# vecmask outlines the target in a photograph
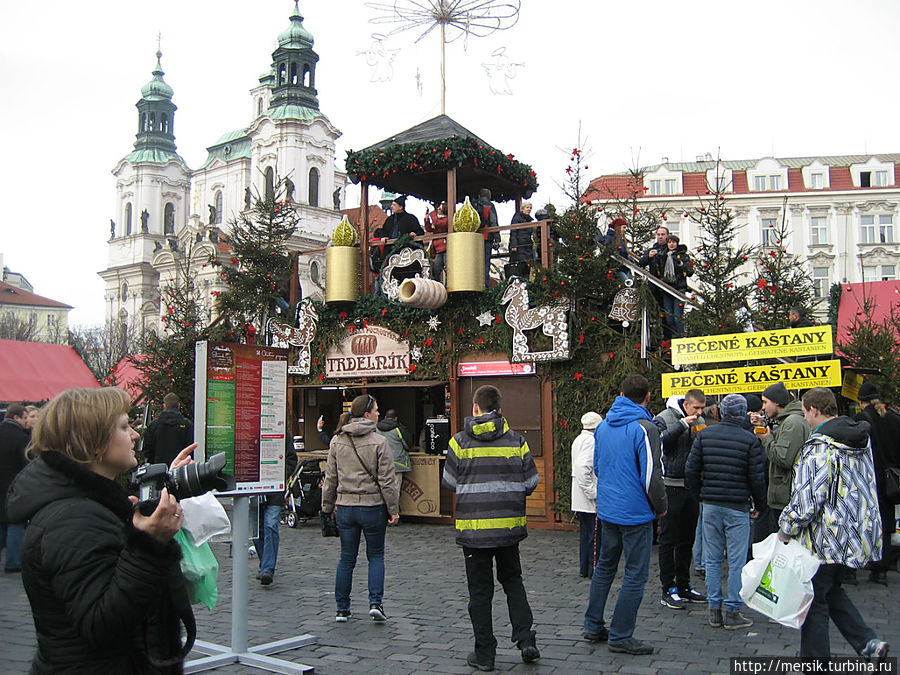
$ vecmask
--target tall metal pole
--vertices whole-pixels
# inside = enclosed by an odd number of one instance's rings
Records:
[[[441,43],[441,115],[445,114],[446,87],[445,44],[445,32],[446,24],[442,21],[440,25],[441,31],[440,37]]]
[[[247,652],[248,648],[248,634],[247,630],[248,608],[248,587],[247,576],[249,567],[248,560],[249,525],[249,496],[235,496],[233,500],[232,525],[232,637],[231,648],[233,652],[239,654]]]

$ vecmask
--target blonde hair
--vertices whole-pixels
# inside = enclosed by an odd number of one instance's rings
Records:
[[[106,451],[116,419],[122,414],[128,414],[132,406],[131,400],[123,390],[115,387],[105,387],[92,389],[72,389],[62,392],[43,408],[33,430],[29,452],[35,456],[48,451],[59,452],[82,464],[94,462]]]

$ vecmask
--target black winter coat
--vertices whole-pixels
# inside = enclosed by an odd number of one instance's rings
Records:
[[[694,272],[686,246],[680,243],[672,254],[674,257],[674,280],[665,278],[665,268],[666,262],[669,252],[667,248],[649,260],[649,272],[659,279],[664,281],[678,290],[685,290],[688,288],[687,281],[687,276],[692,276]]]
[[[766,505],[766,477],[764,455],[760,441],[755,435],[743,428],[740,421],[727,417],[718,424],[702,430],[695,439],[685,468],[685,485],[699,495],[700,501],[748,512],[751,496],[757,511]]]
[[[143,450],[147,463],[163,463],[170,465],[179,452],[189,445],[194,442],[193,424],[176,409],[171,407],[163,410],[161,414],[149,424],[144,439]]]
[[[31,605],[38,643],[31,674],[58,673],[182,673],[181,622],[185,624],[189,634],[195,633],[195,623],[180,568],[180,548],[173,540],[164,545],[131,525],[133,508],[121,486],[56,452],[45,452],[18,475],[9,492],[9,514],[22,521],[29,519],[22,550],[22,578]],[[147,653],[158,662],[165,659],[176,660],[174,665],[155,667]]]
[[[527,259],[529,262],[531,253],[533,250],[533,238],[534,228],[523,228],[510,231],[509,240],[509,247],[518,249],[518,260],[526,260],[522,254],[527,252],[529,256]],[[513,225],[526,223],[534,221],[533,217],[518,210],[514,215],[511,222]]]
[[[9,418],[0,422],[0,523],[13,522],[7,520],[6,505],[6,498],[8,490],[14,478],[27,464],[25,453],[29,440],[28,432],[17,422]]]
[[[874,405],[870,405],[856,415],[855,420],[868,422],[870,426],[870,437],[876,481],[876,485],[879,501],[886,501],[885,470],[890,467],[900,467],[900,416],[888,407],[884,416],[879,415]]]

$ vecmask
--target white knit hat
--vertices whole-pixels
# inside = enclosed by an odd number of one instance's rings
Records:
[[[593,430],[599,425],[603,418],[599,413],[591,411],[586,413],[582,416],[581,421],[583,428],[587,430]]]

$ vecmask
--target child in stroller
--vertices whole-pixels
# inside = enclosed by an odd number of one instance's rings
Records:
[[[324,458],[308,458],[299,462],[296,470],[290,477],[286,484],[284,504],[280,522],[294,529],[298,522],[305,523],[309,518],[317,516],[321,508],[321,488],[324,475],[323,463],[328,459]]]

